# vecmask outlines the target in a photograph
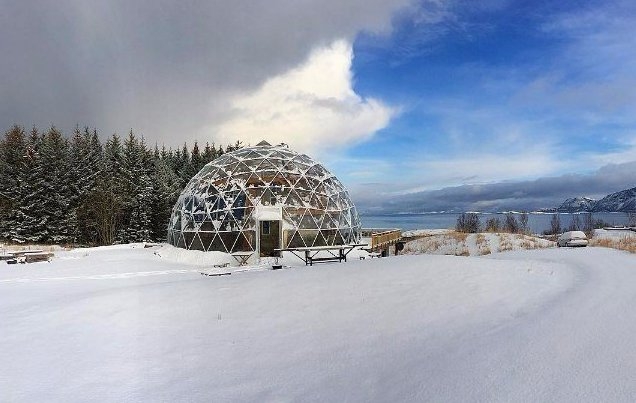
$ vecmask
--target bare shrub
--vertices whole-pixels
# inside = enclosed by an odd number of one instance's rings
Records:
[[[486,220],[485,229],[488,232],[499,232],[501,228],[501,224],[500,220],[496,217],[491,217]]]
[[[588,213],[584,215],[583,220],[582,229],[586,234],[589,237],[591,237],[593,233],[594,227],[594,222],[592,213]]]
[[[529,219],[528,215],[525,211],[520,215],[519,220],[520,232],[523,233],[528,233],[529,231],[528,221]]]
[[[557,235],[561,233],[561,225],[560,218],[559,214],[554,214],[551,219],[550,224],[550,234],[555,235]]]
[[[613,239],[609,239],[605,238],[597,239],[595,238],[590,241],[590,246],[594,246],[611,248],[626,251],[632,253],[636,253],[636,237],[623,237],[625,238]]]
[[[520,230],[520,225],[515,216],[513,213],[507,213],[505,217],[505,221],[504,228],[506,232],[513,233],[518,233]]]
[[[479,232],[481,224],[480,225],[480,220],[478,215],[474,213],[463,213],[457,218],[456,229],[458,232],[469,233],[475,233]]]

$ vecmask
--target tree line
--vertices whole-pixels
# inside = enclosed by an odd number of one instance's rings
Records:
[[[96,129],[76,127],[69,137],[53,126],[43,133],[34,127],[28,134],[23,127],[16,125],[7,130],[0,142],[0,239],[11,242],[105,245],[134,242],[162,241],[166,239],[168,223],[172,208],[185,185],[204,165],[221,155],[242,147],[240,142],[224,147],[207,144],[201,149],[196,141],[190,149],[185,143],[181,149],[149,147],[143,137],[136,136],[132,130],[123,140],[116,133],[102,143]]]
[[[482,226],[479,215],[475,213],[463,213],[458,216],[456,223],[456,229],[458,232],[471,233],[477,233],[482,231],[489,232],[500,232],[528,234],[530,232],[528,224],[528,213],[522,212],[518,218],[512,213],[506,213],[501,221],[498,217],[489,217]],[[609,226],[611,225],[599,219],[595,220],[592,213],[584,213],[580,214],[575,214],[568,226],[562,225],[559,214],[553,214],[550,221],[550,228],[544,231],[542,235],[558,235],[565,231],[573,231],[577,230],[584,231],[590,237],[594,229]],[[636,225],[636,215],[630,215],[630,225]]]

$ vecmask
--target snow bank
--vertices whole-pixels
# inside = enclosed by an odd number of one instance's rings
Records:
[[[175,247],[169,244],[162,244],[154,250],[155,255],[170,262],[199,266],[210,267],[227,264],[228,265],[238,266],[238,261],[233,258],[230,254],[222,252],[216,251],[205,252],[196,250],[188,250]]]
[[[406,243],[403,253],[408,254],[422,254],[420,253],[443,255],[472,256],[486,255],[500,252],[524,249],[530,249],[547,248],[555,246],[554,242],[545,239],[527,235],[503,233],[483,233],[471,234],[461,233],[451,230],[446,230],[435,232],[415,232],[419,238]]]

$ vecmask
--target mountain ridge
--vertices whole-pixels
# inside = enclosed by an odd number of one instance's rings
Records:
[[[636,187],[626,189],[612,193],[598,200],[587,197],[580,196],[567,199],[556,208],[544,209],[540,211],[549,212],[574,213],[579,212],[636,212]]]

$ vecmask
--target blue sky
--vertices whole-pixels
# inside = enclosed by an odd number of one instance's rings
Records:
[[[364,96],[378,97],[391,105],[399,105],[400,113],[372,138],[347,150],[347,156],[354,160],[367,160],[382,169],[345,170],[348,182],[385,184],[390,195],[477,184],[484,185],[507,181],[522,182],[568,174],[593,176],[600,167],[613,163],[619,164],[634,161],[636,140],[635,117],[636,5],[628,2],[571,1],[567,2],[494,1],[482,7],[463,2],[447,7],[447,3],[439,5],[436,18],[422,20],[418,13],[400,14],[393,20],[394,30],[388,37],[364,32],[355,39],[353,68],[356,91]],[[577,194],[599,197],[611,189],[581,188]],[[625,186],[636,187],[636,176],[625,171]]]
[[[345,183],[362,211],[497,210],[550,207],[571,196],[597,197],[636,185],[636,28],[636,3],[625,0],[594,1],[444,0],[249,1],[211,2],[156,0],[93,2],[70,0],[47,2],[0,0],[0,51],[4,62],[0,66],[0,125],[7,129],[14,123],[45,128],[52,124],[68,132],[77,124],[98,128],[103,136],[135,130],[149,141],[177,148],[187,141],[255,144],[264,139],[274,143],[282,142],[321,161]]]

